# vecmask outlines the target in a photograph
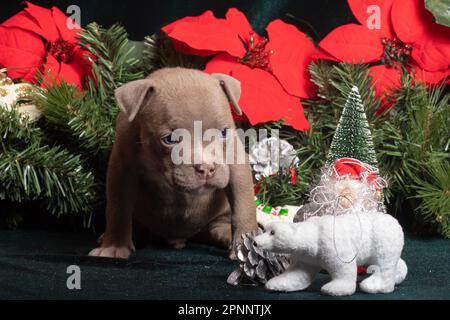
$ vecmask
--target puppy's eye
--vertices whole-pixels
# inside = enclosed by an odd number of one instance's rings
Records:
[[[222,128],[221,134],[221,138],[223,139],[227,139],[229,136],[229,130],[230,132],[229,128],[224,128],[223,130]]]
[[[168,145],[172,145],[176,144],[180,142],[181,141],[172,139],[172,134],[168,134],[168,135],[162,137],[161,140],[163,144]]]
[[[270,235],[275,235],[275,231],[273,230],[271,230],[270,233]]]

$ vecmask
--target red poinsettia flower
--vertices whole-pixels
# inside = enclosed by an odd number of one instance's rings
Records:
[[[62,79],[66,82],[82,88],[83,78],[90,74],[91,66],[85,58],[86,51],[80,48],[76,38],[80,28],[73,22],[74,30],[67,27],[69,19],[56,7],[48,9],[35,5],[29,2],[25,2],[26,8],[0,25],[0,66],[7,69],[9,78],[22,78],[27,81],[34,82],[39,71],[44,73],[43,85],[50,83],[54,80],[58,82]]]
[[[301,32],[295,27],[278,20],[271,22],[266,29],[269,39],[262,37],[254,32],[244,14],[235,8],[230,8],[224,19],[216,18],[211,11],[207,11],[200,16],[183,18],[161,28],[173,41],[176,49],[184,53],[202,56],[208,56],[215,55],[205,67],[205,72],[212,73],[222,73],[230,75],[241,81],[242,91],[240,103],[244,113],[252,125],[269,121],[284,119],[287,124],[298,130],[307,130],[309,126],[300,101],[300,97],[309,97],[313,95],[312,84],[309,79],[307,67],[315,50],[313,43]]]
[[[370,73],[375,82],[375,90],[379,94],[400,84],[401,72],[405,68],[414,74],[415,79],[430,84],[436,84],[450,75],[450,28],[434,23],[432,14],[424,8],[424,0],[348,0],[349,5],[355,17],[361,24],[349,24],[338,27],[326,36],[319,44],[319,52],[315,57],[354,63],[368,63],[382,61],[382,65],[375,65],[370,68]],[[380,25],[378,30],[373,24],[374,5],[380,8]]]

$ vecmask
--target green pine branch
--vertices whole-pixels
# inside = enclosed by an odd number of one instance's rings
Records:
[[[390,101],[395,101],[392,107],[390,121],[380,126],[376,134],[380,161],[389,178],[391,196],[394,200],[397,210],[401,210],[403,202],[408,201],[413,209],[418,223],[424,232],[431,230],[439,233],[446,237],[450,237],[448,230],[450,208],[449,195],[446,191],[448,187],[449,171],[445,171],[450,162],[450,114],[449,95],[444,93],[444,87],[428,88],[420,84],[414,84],[411,76],[405,75],[402,80],[402,86],[394,91]]]
[[[132,56],[134,48],[130,43],[126,31],[122,26],[114,25],[106,30],[95,23],[90,23],[79,37],[81,46],[93,55],[89,58],[92,65],[92,76],[87,81],[85,90],[81,92],[73,86],[63,82],[53,85],[45,90],[41,90],[36,101],[43,111],[48,130],[58,143],[75,152],[81,152],[82,158],[94,159],[98,156],[104,158],[104,153],[109,151],[114,140],[115,122],[119,109],[114,97],[114,92],[117,87],[127,82],[142,78],[144,73],[138,70],[139,61]]]
[[[171,40],[165,35],[154,34],[144,38],[144,45],[142,57],[142,68],[146,75],[158,69],[166,67],[179,67],[190,68],[203,69],[206,64],[207,58],[187,55],[176,51]]]
[[[309,66],[309,71],[311,75],[311,81],[317,85],[317,95],[319,99],[309,100],[304,103],[308,106],[310,106],[313,111],[317,105],[322,106],[321,110],[313,118],[319,120],[325,113],[326,117],[325,121],[329,120],[329,116],[334,116],[335,121],[331,125],[335,127],[346,102],[348,94],[350,93],[353,86],[357,87],[361,96],[361,101],[365,108],[369,123],[374,124],[381,120],[377,112],[380,108],[381,104],[373,89],[374,85],[370,76],[368,66],[364,64],[358,64],[342,63],[336,64],[326,61],[321,60],[312,62]]]
[[[92,159],[104,151],[109,152],[114,140],[114,127],[115,116],[119,110],[114,106],[116,110],[114,113],[98,105],[98,101],[87,94],[79,92],[75,86],[69,85],[62,81],[61,83],[40,91],[35,100],[44,112],[44,119],[47,124],[46,128],[49,133],[51,132],[54,140],[67,148],[76,152],[80,152],[84,157]]]
[[[450,161],[441,160],[443,161],[432,162],[428,163],[423,169],[423,177],[413,177],[415,184],[410,186],[415,192],[414,198],[419,199],[420,203],[416,209],[416,215],[427,224],[432,226],[436,231],[450,239]]]
[[[88,213],[92,209],[93,191],[93,178],[91,173],[84,170],[79,156],[75,156],[57,147],[51,148],[46,145],[32,144],[23,150],[18,150],[2,148],[2,157],[0,164],[1,178],[0,199],[20,202],[36,200],[43,200],[48,210],[54,214],[59,215],[78,213]]]
[[[0,129],[2,134],[0,138],[0,200],[5,200],[17,202],[30,201],[38,201],[44,204],[50,212],[59,215],[85,213],[89,212],[94,195],[92,174],[84,169],[80,157],[58,147],[51,147],[43,142],[43,135],[39,128],[24,119],[14,111],[9,111],[0,108]]]
[[[138,70],[139,62],[133,55],[135,47],[129,43],[127,31],[121,26],[116,24],[106,29],[101,27],[96,23],[90,23],[79,36],[80,46],[92,54],[89,59],[92,64],[93,76],[88,82],[87,86],[90,96],[99,99],[99,102],[107,101],[113,99],[113,93],[116,88],[128,82],[143,78],[144,74]],[[109,107],[103,106],[100,103],[100,107]]]

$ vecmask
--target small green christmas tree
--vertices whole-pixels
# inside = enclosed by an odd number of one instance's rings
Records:
[[[374,170],[378,171],[378,166],[371,133],[364,108],[358,88],[353,86],[346,102],[332,141],[331,147],[326,162],[331,163],[340,158],[353,158],[359,160],[372,166]]]

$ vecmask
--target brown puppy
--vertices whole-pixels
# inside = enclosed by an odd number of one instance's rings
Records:
[[[257,228],[251,171],[248,161],[244,164],[224,164],[202,154],[209,143],[202,141],[192,147],[192,158],[201,154],[200,162],[176,164],[173,160],[174,148],[187,141],[174,140],[170,133],[177,129],[185,129],[194,136],[194,121],[202,121],[202,131],[213,128],[221,130],[226,140],[234,139],[237,150],[243,151],[243,145],[235,135],[235,127],[229,107],[230,101],[237,112],[241,112],[237,102],[240,96],[240,83],[235,78],[220,74],[209,75],[200,71],[180,68],[166,68],[153,73],[145,79],[131,82],[116,90],[116,97],[122,109],[116,123],[116,139],[109,162],[107,181],[107,226],[99,247],[91,251],[89,255],[96,256],[126,258],[135,250],[132,239],[132,219],[146,227],[150,232],[167,240],[169,244],[177,248],[183,247],[187,239],[200,235],[207,236],[211,243],[226,248],[234,248],[242,233],[251,231]]]

